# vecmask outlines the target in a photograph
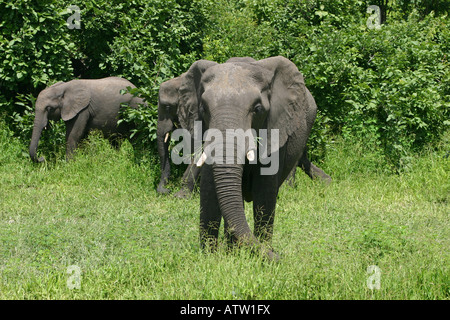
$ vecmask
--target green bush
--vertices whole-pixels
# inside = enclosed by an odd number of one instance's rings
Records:
[[[449,69],[447,57],[449,39],[447,17],[436,18],[431,15],[422,20],[413,14],[405,21],[392,22],[378,30],[370,30],[363,24],[354,24],[346,28],[338,30],[329,26],[322,26],[314,33],[294,43],[297,53],[292,59],[305,74],[306,82],[313,94],[323,115],[315,126],[327,125],[333,134],[341,134],[350,139],[372,139],[374,143],[382,148],[389,164],[397,170],[402,168],[410,152],[419,150],[427,144],[438,141],[444,131],[448,130],[449,84]]]
[[[153,146],[152,150],[156,153],[157,123],[158,116],[157,113],[158,110],[156,105],[150,104],[147,107],[141,106],[135,109],[124,105],[124,108],[120,112],[120,118],[117,124],[126,123],[132,127],[129,139],[133,140],[134,144],[142,148],[146,146]],[[129,88],[123,92],[127,92],[135,96],[141,96],[141,90],[137,88]]]
[[[68,0],[49,0],[43,1],[16,0],[0,4],[3,19],[0,23],[0,59],[3,63],[0,69],[0,112],[17,135],[27,144],[31,136],[34,105],[37,94],[48,85],[57,81],[67,81],[77,77],[86,78],[100,78],[114,75],[125,77],[139,87],[139,94],[155,107],[160,83],[185,71],[199,56],[203,29],[200,25],[205,22],[198,1],[177,0],[173,1],[145,1],[141,0],[125,1],[86,1],[79,5],[81,22],[80,28],[68,29],[66,22],[72,12],[68,10],[72,2]],[[44,132],[41,143],[42,150],[60,147],[58,143],[63,132],[62,124],[54,124],[50,129],[60,131]],[[148,110],[134,112],[141,112],[140,116],[129,114],[141,129],[152,128],[157,119],[154,107]],[[132,134],[142,137],[147,133],[141,132]]]
[[[22,154],[28,158],[28,148],[33,130],[35,98],[30,94],[28,95],[18,95],[17,98],[16,105],[20,105],[23,109],[22,113],[16,110],[12,112],[11,116],[7,118],[10,126],[16,135],[22,143]],[[45,155],[46,159],[50,161],[58,159],[63,159],[65,155],[65,123],[61,120],[57,121],[49,120],[48,124],[42,132],[39,143],[39,152]]]
[[[78,49],[74,57],[74,63],[77,67],[75,72],[83,77],[96,78],[114,75],[126,78],[142,89],[141,93],[155,104],[160,83],[185,71],[199,56],[201,45],[203,17],[198,7],[198,1],[175,0],[171,1],[158,0],[152,1],[137,0],[127,1],[109,1],[103,0],[97,1],[89,0],[80,5],[82,28],[71,33],[73,39]],[[64,1],[66,6],[70,6],[70,1]]]
[[[205,26],[207,31],[203,41],[203,58],[221,63],[232,57],[243,57],[247,56],[255,58],[257,60],[273,55],[273,42],[275,38],[274,30],[267,24],[258,22],[257,17],[250,8],[244,5],[239,1],[229,1],[222,0],[218,1],[204,1],[205,5],[205,14],[209,23]]]
[[[2,18],[0,22],[0,83],[1,87],[0,98],[0,113],[9,113],[15,109],[24,110],[19,105],[15,104],[20,98],[16,100],[16,96],[31,94],[34,96],[45,87],[47,83],[53,80],[67,80],[71,78],[73,70],[70,59],[70,52],[76,49],[71,39],[63,16],[61,16],[57,5],[59,1],[55,0],[34,1],[28,0],[15,0],[0,2],[0,10]]]

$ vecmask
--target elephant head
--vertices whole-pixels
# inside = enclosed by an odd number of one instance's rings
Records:
[[[158,98],[158,110],[157,139],[158,153],[160,158],[161,170],[161,176],[157,191],[160,193],[166,193],[170,191],[165,186],[168,182],[170,175],[170,170],[169,149],[168,151],[170,133],[178,126],[185,128],[192,127],[193,121],[198,120],[198,110],[194,108],[188,108],[196,105],[192,103],[184,104],[180,103],[180,88],[187,73],[183,73],[182,75],[164,82],[160,86]],[[192,191],[198,178],[199,170],[193,166],[189,166],[186,171],[183,177],[183,186],[186,186],[176,196],[184,197]],[[255,62],[254,58],[246,57],[230,58],[227,62]],[[203,69],[217,63],[208,61],[204,61]],[[193,73],[187,76],[192,79]],[[193,154],[198,150],[192,150],[191,154]]]
[[[181,127],[190,127],[193,119],[194,120],[198,119],[198,110],[192,109],[193,103],[184,104],[180,104],[180,88],[187,73],[183,73],[182,75],[164,82],[160,86],[158,97],[158,146],[163,146],[163,142],[167,143],[170,133],[181,120]],[[235,57],[229,59],[226,63],[240,62],[244,62],[248,63],[257,61],[249,57]],[[205,65],[199,69],[205,69],[217,63],[204,60],[203,62],[198,62]],[[187,76],[192,78],[192,73]]]
[[[170,132],[174,130],[175,124],[179,121],[177,116],[179,101],[179,95],[178,90],[180,86],[184,74],[180,76],[167,81],[161,84],[159,91],[158,98],[158,129],[157,127],[158,145],[161,142],[167,143],[168,137]]]
[[[273,57],[264,60],[254,61],[236,59],[223,64],[200,60],[193,64],[187,73],[180,89],[180,103],[189,111],[184,119],[188,129],[192,130],[193,116],[198,113],[207,129],[217,129],[225,138],[229,129],[235,132],[247,132],[252,129],[267,129],[268,152],[277,153],[287,145],[288,140],[292,137],[300,147],[288,164],[292,167],[296,165],[300,157],[311,128],[307,123],[308,106],[305,102],[307,92],[303,78],[294,63],[283,57]],[[243,202],[243,182],[245,170],[249,170],[249,162],[258,166],[262,165],[255,159],[257,144],[246,138],[245,148],[238,148],[234,139],[222,139],[223,146],[214,146],[216,140],[209,142],[206,135],[204,150],[209,146],[215,150],[222,148],[227,155],[229,150],[233,150],[234,161],[225,160],[219,161],[216,156],[214,162],[210,163],[219,207],[226,224],[239,242],[255,245],[260,243],[250,230],[245,217]],[[291,170],[282,168],[276,174],[281,184]],[[271,146],[270,136],[273,129],[278,129],[278,144]],[[204,153],[198,162],[200,166],[206,161],[208,156]],[[248,161],[239,161],[239,157],[246,156]]]
[[[31,141],[30,143],[29,152],[31,159],[36,162],[42,162],[46,160],[42,157],[37,159],[37,148],[42,131],[46,126],[49,120],[54,120],[56,121],[62,118],[64,121],[68,121],[72,119],[82,110],[88,107],[91,98],[88,90],[81,81],[74,80],[69,83],[59,82],[43,90],[39,94],[35,104],[35,117]]]

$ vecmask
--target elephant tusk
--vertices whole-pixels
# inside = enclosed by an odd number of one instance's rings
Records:
[[[247,152],[247,159],[251,162],[255,160],[255,154],[253,149]]]
[[[168,143],[167,142],[169,138],[169,132],[167,132],[165,136],[164,143]]]
[[[201,167],[204,163],[205,162],[207,157],[204,151],[201,156],[196,165],[198,166],[196,167]]]

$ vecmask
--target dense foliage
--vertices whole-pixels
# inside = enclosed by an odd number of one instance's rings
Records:
[[[426,145],[436,143],[449,126],[449,31],[448,2],[435,0],[397,1],[317,0],[312,1],[290,0],[218,0],[157,0],[147,1],[89,0],[79,3],[80,28],[69,29],[66,22],[74,12],[68,9],[72,3],[67,0],[1,0],[0,5],[0,114],[25,143],[29,141],[35,99],[40,90],[53,83],[78,77],[93,78],[115,75],[127,78],[139,87],[136,93],[146,98],[151,108],[125,115],[125,121],[137,122],[142,145],[154,141],[157,93],[160,83],[185,71],[193,61],[203,58],[222,62],[233,56],[250,56],[259,59],[275,55],[283,55],[295,62],[304,75],[308,86],[316,99],[320,111],[310,142],[311,155],[317,160],[323,158],[329,145],[336,136],[361,141],[385,158],[389,167],[398,170],[406,168],[412,152],[419,151]],[[370,28],[368,5],[377,5],[383,10],[383,23],[380,28]],[[57,125],[42,144],[55,146],[54,140],[62,141],[62,126]]]

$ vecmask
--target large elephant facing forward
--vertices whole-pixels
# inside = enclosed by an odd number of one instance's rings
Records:
[[[144,102],[141,98],[135,97],[130,94],[121,94],[121,90],[130,87],[136,87],[126,79],[115,77],[109,77],[101,79],[82,79],[65,82],[59,82],[41,91],[36,101],[35,108],[35,117],[33,131],[29,149],[30,158],[36,162],[44,162],[44,157],[37,158],[37,148],[42,131],[50,119],[57,121],[62,118],[66,124],[66,159],[70,159],[80,140],[87,135],[91,129],[100,129],[108,139],[115,134],[127,133],[127,126],[118,126],[117,124],[121,103],[126,103],[131,107],[135,108]]]
[[[180,88],[179,104],[188,110],[185,120],[185,127],[192,132],[196,113],[203,124],[205,131],[204,152],[196,164],[201,167],[200,198],[200,236],[202,247],[209,243],[214,247],[217,240],[222,216],[225,223],[225,230],[229,241],[247,245],[271,258],[277,257],[267,244],[271,242],[278,190],[293,169],[306,158],[305,147],[318,110],[311,94],[305,85],[303,77],[293,62],[283,57],[273,57],[257,61],[231,61],[221,64],[201,59],[192,65],[183,78]],[[244,201],[253,201],[254,232],[251,231],[244,214]],[[264,131],[267,135],[265,139],[258,135]]]

